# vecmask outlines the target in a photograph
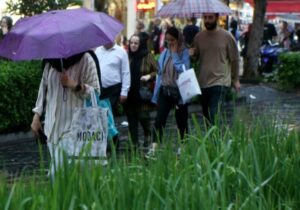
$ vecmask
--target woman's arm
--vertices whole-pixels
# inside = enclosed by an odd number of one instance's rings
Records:
[[[33,120],[32,121],[31,125],[31,129],[33,133],[37,138],[39,134],[38,131],[43,129],[42,128],[40,117],[42,114],[44,110],[44,103],[46,99],[47,86],[49,73],[49,64],[46,64],[44,68],[43,74],[42,77],[39,88],[38,95],[35,106],[32,111],[34,112]]]
[[[155,60],[153,55],[150,52],[145,58],[146,60],[145,65],[147,65],[143,68],[146,68],[146,74],[141,77],[142,82],[143,81],[147,81],[156,77],[157,72],[158,68],[158,64],[156,60]]]
[[[100,93],[100,87],[99,82],[96,65],[92,57],[87,53],[86,52],[78,63],[74,64],[70,70],[62,72],[60,76],[60,81],[63,87],[68,88],[75,93],[78,97],[85,98],[89,97],[91,88],[92,89],[96,89],[95,90]],[[76,77],[75,78],[70,75],[73,75],[68,72],[68,71],[72,71],[74,75],[80,75]]]
[[[44,106],[44,102],[46,99],[46,93],[48,80],[49,72],[49,64],[46,64],[44,68],[42,77],[39,88],[38,95],[35,106],[32,110],[34,113],[38,113],[40,116],[43,112],[44,110],[43,104]]]
[[[172,52],[172,59],[174,67],[176,71],[181,72],[183,71],[183,64],[187,70],[188,69],[190,68],[190,58],[188,49],[185,48],[181,53],[176,53]]]

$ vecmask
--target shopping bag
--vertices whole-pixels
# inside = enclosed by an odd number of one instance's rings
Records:
[[[97,104],[100,108],[104,108],[108,109],[108,140],[111,140],[114,136],[118,135],[118,131],[116,126],[115,123],[114,118],[110,101],[108,98],[104,99],[100,99],[99,94],[96,92],[95,92]],[[86,102],[86,106],[92,106],[91,100],[87,100]]]
[[[97,158],[105,158],[106,156],[107,141],[108,129],[108,108],[101,108],[97,105],[97,101],[96,96],[94,91],[90,91],[91,95],[92,106],[88,107],[86,105],[81,108],[75,108],[75,109],[71,124],[70,129],[63,133],[59,140],[59,145],[68,157],[74,157],[76,158],[81,157],[89,159],[90,158],[94,159]]]
[[[183,66],[183,72],[181,73],[176,81],[183,103],[185,103],[192,99],[194,97],[198,95],[201,95],[201,92],[200,87],[198,82],[193,68],[186,70],[184,64]]]
[[[108,109],[108,140],[114,139],[112,138],[117,135],[118,135],[118,131],[116,127],[112,110],[111,104],[109,99],[102,99],[100,100],[98,96],[97,98],[97,102],[99,107]]]

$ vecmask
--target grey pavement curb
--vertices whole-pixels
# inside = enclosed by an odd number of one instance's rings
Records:
[[[20,132],[16,133],[2,134],[0,136],[0,143],[1,145],[10,144],[18,143],[20,141],[24,142],[25,141],[32,141],[32,140],[34,137],[31,131],[26,131],[28,132]]]

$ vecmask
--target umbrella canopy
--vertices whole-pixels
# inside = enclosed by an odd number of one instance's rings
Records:
[[[21,19],[15,25],[0,43],[0,56],[2,56],[14,60],[26,60],[46,58],[65,58],[111,42],[112,42],[124,26],[116,19],[103,13],[95,12],[82,8],[80,9],[51,11],[38,15]]]
[[[175,0],[164,6],[158,11],[157,16],[160,17],[182,18],[199,17],[204,13],[212,13],[227,14],[231,14],[232,10],[226,5],[222,2],[218,0]]]

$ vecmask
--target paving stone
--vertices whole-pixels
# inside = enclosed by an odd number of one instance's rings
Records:
[[[263,85],[243,85],[239,95],[240,100],[236,103],[230,102],[226,104],[226,113],[232,113],[238,109],[244,109],[248,110],[250,114],[254,116],[262,114],[276,116],[281,122],[288,121],[289,124],[298,128],[300,123],[300,93],[284,93]],[[0,137],[0,173],[19,174],[25,171],[33,172],[40,169],[42,163],[47,170],[49,164],[49,153],[46,146],[42,144],[41,148],[42,154],[40,154],[40,150],[34,139],[29,137],[30,135],[26,134],[23,139],[14,134],[15,139],[2,141],[1,136]],[[116,118],[116,124],[120,133],[120,146],[118,153],[125,152],[128,145],[128,127],[122,126],[122,122],[126,121],[126,117],[122,116]],[[166,132],[177,134],[176,128],[175,117],[169,115],[166,128]],[[201,118],[202,118],[200,105],[194,104],[189,107],[189,112],[194,114],[194,115],[199,121],[201,126]],[[192,124],[191,114],[189,116],[190,128]],[[144,138],[140,127],[140,139]],[[155,112],[151,113],[153,123]]]

